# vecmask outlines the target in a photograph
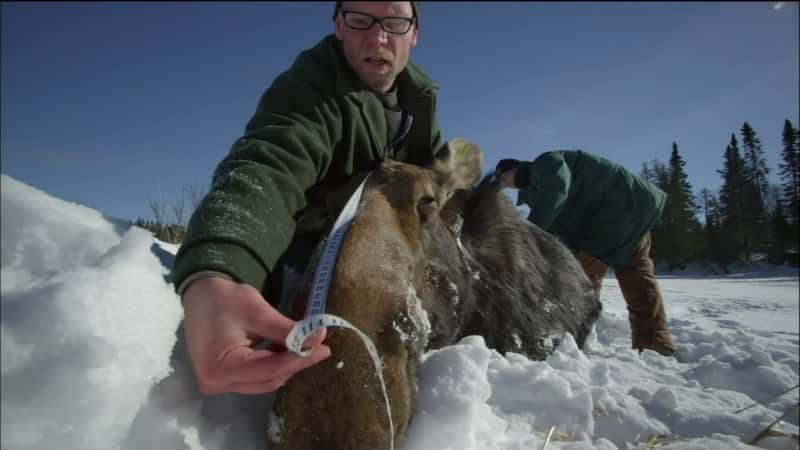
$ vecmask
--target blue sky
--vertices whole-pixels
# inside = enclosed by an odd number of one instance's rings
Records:
[[[544,150],[579,148],[614,160],[639,173],[642,163],[658,158],[665,163],[676,140],[694,190],[719,188],[723,152],[732,135],[747,121],[759,133],[775,183],[784,119],[798,126],[798,3],[634,3],[422,2],[419,42],[410,57],[440,84],[438,114],[444,137],[467,137],[482,147],[487,171],[502,157],[531,159]],[[332,2],[290,3],[46,3],[2,2],[2,62],[0,147],[3,173],[66,200],[88,205],[108,215],[125,219],[152,218],[149,201],[175,202],[184,187],[207,187],[214,168],[242,132],[262,92],[298,55],[332,30]]]

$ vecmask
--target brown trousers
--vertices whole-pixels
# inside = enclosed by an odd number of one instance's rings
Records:
[[[617,279],[628,309],[632,338],[632,347],[639,350],[646,348],[651,349],[663,354],[670,354],[674,352],[671,336],[666,323],[666,315],[660,291],[654,272],[654,264],[649,254],[651,245],[651,239],[649,231],[643,238],[630,258],[628,265],[624,270],[615,273]],[[602,281],[608,269],[606,264],[582,251],[578,251],[577,257],[587,275],[592,282],[598,297],[602,286]]]

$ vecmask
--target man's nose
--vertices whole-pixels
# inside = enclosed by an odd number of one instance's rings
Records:
[[[369,41],[379,44],[385,44],[388,40],[388,34],[382,27],[380,23],[376,21],[370,29],[366,30],[368,37]]]

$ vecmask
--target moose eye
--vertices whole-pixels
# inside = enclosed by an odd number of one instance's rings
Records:
[[[423,196],[419,201],[418,206],[422,207],[431,204],[433,204],[435,201],[434,197],[430,196]]]
[[[426,221],[432,215],[436,212],[436,201],[434,197],[430,196],[422,196],[418,202],[417,208],[421,221]]]

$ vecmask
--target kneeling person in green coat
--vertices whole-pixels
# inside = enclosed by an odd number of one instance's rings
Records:
[[[325,330],[305,341],[312,353],[307,359],[279,347],[261,348],[262,340],[282,344],[295,322],[279,310],[280,300],[291,293],[287,274],[304,272],[315,245],[322,239],[326,224],[332,224],[340,211],[335,193],[348,185],[355,176],[388,159],[426,166],[445,145],[436,120],[437,84],[409,59],[411,48],[418,44],[419,2],[349,2],[333,1],[333,31],[312,47],[301,52],[288,69],[277,76],[263,94],[243,133],[216,167],[209,191],[192,215],[171,275],[183,303],[186,344],[200,391],[208,395],[229,393],[260,394],[275,391],[296,373],[329,357],[332,351],[324,342]],[[253,58],[271,58],[269,52]]]
[[[650,230],[659,218],[666,200],[666,193],[612,161],[578,150],[545,152],[531,162],[503,159],[496,166],[495,173],[504,187],[519,189],[517,205],[526,204],[531,208],[528,220],[558,237],[575,252],[598,294],[609,265],[613,268],[627,305],[632,336],[632,347],[639,350],[650,349],[665,355],[673,355],[674,349],[666,321],[666,315],[658,284],[654,272],[654,264],[649,254],[651,245]]]

